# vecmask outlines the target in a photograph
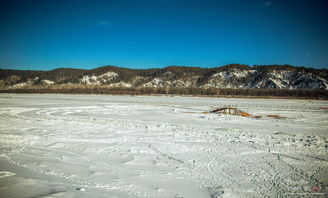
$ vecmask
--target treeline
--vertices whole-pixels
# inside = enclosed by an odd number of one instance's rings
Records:
[[[258,70],[263,75],[276,70],[281,70],[292,71],[298,73],[310,73],[318,76],[328,81],[328,69],[317,69],[301,67],[297,67],[289,65],[256,65],[252,66],[241,64],[229,64],[227,65],[211,68],[207,68],[180,66],[171,66],[163,68],[143,69],[134,69],[112,66],[105,66],[89,70],[82,69],[62,68],[55,69],[50,71],[16,70],[0,69],[0,80],[7,81],[5,85],[13,85],[19,83],[25,82],[29,79],[33,79],[37,77],[40,79],[45,79],[53,81],[57,84],[65,84],[70,83],[77,84],[82,76],[87,75],[91,76],[94,75],[98,76],[110,71],[114,72],[118,74],[117,82],[130,82],[137,77],[142,77],[149,81],[156,77],[161,77],[168,71],[172,73],[172,78],[177,79],[190,79],[195,76],[200,76],[198,84],[206,83],[213,74],[224,71],[230,72],[234,69],[243,70]],[[9,80],[10,76],[19,76],[19,79],[13,80],[15,79]]]
[[[227,88],[223,89],[219,88],[195,88],[197,87],[189,88],[168,88],[140,87],[133,88],[121,87],[110,87],[103,85],[88,85],[90,86],[82,85],[53,85],[51,86],[33,86],[21,88],[13,88],[9,89],[5,88],[0,89],[0,93],[52,93],[75,94],[102,94],[125,95],[180,95],[203,96],[230,97],[259,97],[263,98],[270,97],[296,98],[319,99],[328,99],[328,90],[317,90],[295,89],[235,89]]]

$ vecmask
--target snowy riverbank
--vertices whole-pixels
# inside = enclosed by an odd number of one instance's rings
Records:
[[[327,197],[328,173],[328,115],[327,111],[328,101],[292,100],[203,98],[193,97],[176,97],[71,95],[56,95],[0,94],[0,193],[1,197],[164,197],[186,198],[215,197]],[[254,115],[263,115],[261,119],[229,115],[201,114],[213,107],[235,106]],[[264,116],[271,114],[287,117],[287,119],[275,119]]]

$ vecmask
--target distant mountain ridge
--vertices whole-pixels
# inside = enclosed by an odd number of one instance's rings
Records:
[[[0,86],[7,88],[22,88],[27,86],[67,84],[104,85],[111,87],[156,87],[179,88],[188,88],[192,87],[203,88],[237,88],[282,89],[315,89],[328,90],[328,69],[318,69],[290,66],[292,65],[259,65],[251,66],[239,64],[232,64],[223,66],[212,68],[173,66],[160,69],[132,69],[113,66],[106,66],[88,70],[81,69],[61,68],[48,71],[18,70],[14,70],[0,69]]]

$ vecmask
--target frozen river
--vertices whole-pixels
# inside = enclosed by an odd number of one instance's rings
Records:
[[[199,198],[234,197],[328,197],[328,109],[328,101],[273,99],[248,99],[181,97],[123,96],[27,94],[0,94],[0,197],[110,197]],[[218,107],[233,106],[254,115],[263,116],[260,119],[229,115],[207,114],[202,113]],[[278,119],[266,117],[273,114],[288,118]]]

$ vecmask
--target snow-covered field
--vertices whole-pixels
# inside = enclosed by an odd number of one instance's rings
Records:
[[[328,107],[328,101],[291,100],[202,98],[194,97],[148,97],[80,95],[54,95],[0,94],[0,197],[132,197],[180,198],[249,197],[328,197],[328,111],[321,107]],[[254,115],[263,115],[261,119],[229,115],[207,114],[201,113],[211,109],[226,106],[235,106]],[[268,118],[269,113],[287,117],[287,119]]]

